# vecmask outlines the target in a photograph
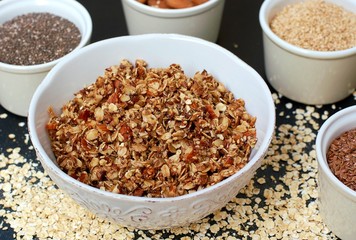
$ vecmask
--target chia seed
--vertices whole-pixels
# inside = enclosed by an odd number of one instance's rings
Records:
[[[16,65],[35,65],[50,62],[62,57],[72,51],[79,43],[81,39],[81,34],[78,28],[73,23],[66,19],[50,13],[27,13],[29,14],[20,15],[0,25],[0,62]]]

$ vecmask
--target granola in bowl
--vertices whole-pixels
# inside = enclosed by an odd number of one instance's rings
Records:
[[[244,99],[238,99],[211,75],[205,70],[198,72],[192,77],[187,77],[179,64],[172,64],[166,68],[149,68],[145,60],[138,60],[133,64],[127,60],[122,60],[120,64],[106,69],[104,75],[97,78],[96,82],[77,92],[74,98],[64,105],[59,116],[49,109],[50,118],[46,126],[59,167],[70,176],[86,184],[108,191],[127,195],[153,197],[175,197],[199,190],[215,184],[239,171],[248,161],[252,149],[257,141],[255,125],[256,119],[246,111]]]

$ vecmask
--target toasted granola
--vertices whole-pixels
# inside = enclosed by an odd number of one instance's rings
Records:
[[[75,94],[74,98],[62,107],[62,113],[58,116],[49,108],[50,119],[46,126],[59,167],[70,176],[84,183],[104,190],[127,195],[154,197],[170,197],[179,196],[211,186],[234,174],[248,162],[251,151],[257,140],[255,125],[256,119],[246,111],[244,99],[238,99],[211,75],[206,71],[198,72],[191,78],[185,75],[180,65],[172,64],[167,68],[149,68],[144,60],[136,60],[135,65],[127,60],[122,60],[119,65],[107,68],[103,76],[98,77],[95,83],[86,87]]]

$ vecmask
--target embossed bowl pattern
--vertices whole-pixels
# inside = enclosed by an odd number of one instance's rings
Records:
[[[31,140],[39,158],[45,170],[59,187],[81,205],[99,216],[112,220],[124,226],[129,226],[142,229],[159,229],[185,225],[198,220],[225,206],[250,180],[259,167],[271,141],[275,125],[275,108],[271,94],[266,84],[257,72],[229,51],[213,43],[197,38],[174,34],[146,34],[142,35],[119,37],[101,41],[87,46],[58,64],[50,72],[37,90],[31,102],[28,120]],[[169,198],[153,198],[128,196],[104,191],[84,184],[72,178],[59,169],[56,163],[45,127],[48,120],[47,108],[51,105],[58,113],[64,103],[72,98],[73,94],[85,86],[94,82],[98,76],[102,74],[106,67],[119,63],[123,58],[133,61],[137,59],[143,59],[152,67],[166,67],[173,63],[180,64],[188,76],[192,76],[196,72],[205,69],[234,93],[236,98],[244,98],[248,112],[257,117],[256,127],[258,140],[256,147],[252,151],[248,164],[235,174],[221,182],[202,190],[182,196]]]

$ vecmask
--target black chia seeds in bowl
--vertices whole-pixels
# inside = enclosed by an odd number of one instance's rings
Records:
[[[48,0],[44,1],[32,0],[0,0],[0,105],[10,112],[20,116],[26,117],[32,96],[36,89],[52,68],[66,56],[75,52],[81,48],[89,44],[92,32],[92,20],[90,15],[86,8],[75,0]]]
[[[81,33],[74,23],[62,17],[49,13],[28,13],[26,14],[20,15],[0,25],[0,62],[17,65],[33,65],[46,63],[62,57],[72,51],[80,43],[81,37]]]

